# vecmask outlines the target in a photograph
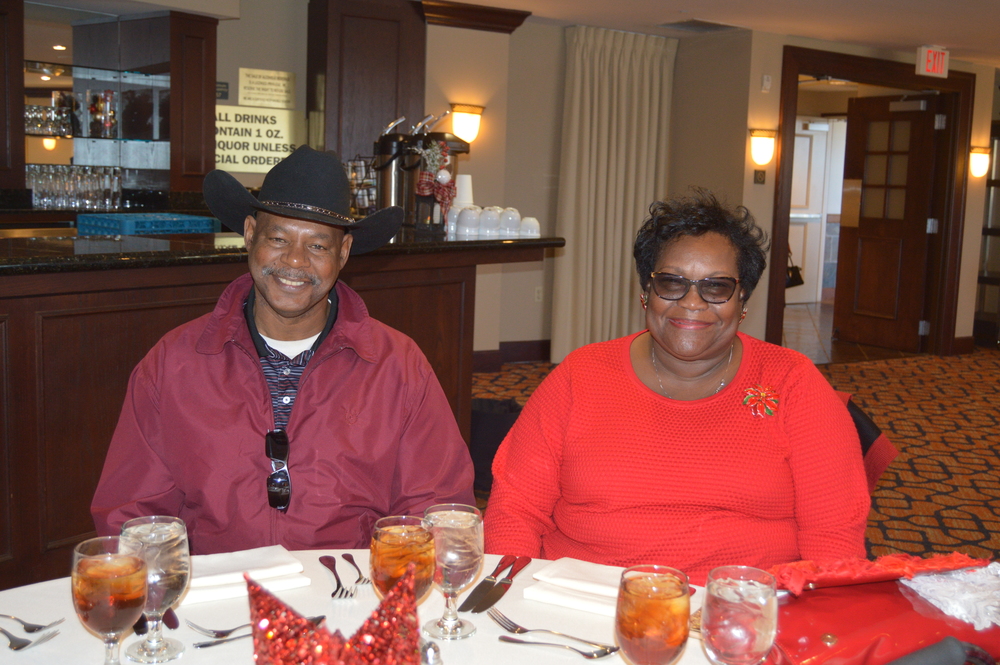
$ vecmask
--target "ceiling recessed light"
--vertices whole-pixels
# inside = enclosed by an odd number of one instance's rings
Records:
[[[67,48],[66,46],[57,44],[57,45],[52,46],[53,50],[61,51],[65,51]]]
[[[51,77],[46,75],[43,75],[39,78],[43,81],[47,81],[51,80]]]

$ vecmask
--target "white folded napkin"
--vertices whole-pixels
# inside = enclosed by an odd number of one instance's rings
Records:
[[[237,552],[192,556],[192,577],[189,589],[181,604],[186,605],[209,601],[240,597],[248,593],[243,573],[247,572],[254,580],[270,591],[278,591],[308,586],[312,581],[302,574],[303,564],[280,545],[276,545]]]
[[[606,616],[614,617],[616,606],[619,583],[624,568],[604,565],[568,558],[562,558],[538,570],[532,577],[539,582],[524,589],[524,597],[530,600],[572,608]]]

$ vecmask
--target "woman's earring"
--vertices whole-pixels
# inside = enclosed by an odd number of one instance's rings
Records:
[[[641,305],[644,310],[647,309],[647,297],[644,293],[643,295],[640,295],[640,301]]]
[[[740,324],[746,317],[747,313],[747,309],[744,307],[741,314],[740,319]]]

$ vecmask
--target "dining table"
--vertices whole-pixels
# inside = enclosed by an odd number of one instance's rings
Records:
[[[57,638],[19,652],[8,652],[0,639],[0,662],[23,664],[73,663],[78,665],[103,664],[104,648],[101,640],[86,630],[74,612],[68,577],[0,591],[0,613],[15,615],[30,622],[47,623],[65,617]],[[359,585],[353,598],[339,599],[330,597],[336,586],[333,575],[318,562],[321,555],[336,556],[340,578],[350,586],[357,577],[356,571],[340,556],[347,551],[353,555],[362,571],[368,572],[369,550],[354,549],[348,550],[303,550],[290,553],[303,564],[302,574],[310,579],[308,586],[272,592],[301,616],[326,616],[325,627],[350,637],[376,609],[380,602],[371,585]],[[596,642],[615,644],[613,617],[527,599],[523,590],[536,582],[531,575],[553,562],[535,559],[518,575],[495,607],[521,626],[554,630]],[[186,649],[177,663],[253,663],[253,643],[249,638],[196,649],[193,644],[211,640],[188,627],[185,621],[220,630],[249,622],[249,602],[246,596],[188,604],[183,601],[175,608],[181,625],[164,633],[184,643]],[[469,638],[451,641],[437,640],[441,663],[448,665],[476,665],[578,663],[586,659],[566,649],[505,643],[497,638],[508,634],[485,613],[460,612],[460,618],[474,622],[477,631]],[[444,608],[443,596],[435,587],[417,608],[421,625],[442,615]],[[692,634],[677,665],[708,665],[699,639]],[[538,642],[557,642],[586,649],[590,647],[543,633],[515,636]],[[478,577],[482,580],[502,558],[497,555],[486,555]],[[25,634],[16,623],[4,621],[2,625],[16,635],[31,638],[40,634]],[[128,663],[123,649],[140,638],[130,632],[122,641],[122,663]],[[698,610],[704,593],[697,589],[691,599],[691,612]],[[599,659],[608,664],[627,662],[618,652]],[[468,585],[458,602],[474,585]],[[198,574],[196,558],[192,574]]]

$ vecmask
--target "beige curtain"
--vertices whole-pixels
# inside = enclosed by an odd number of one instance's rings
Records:
[[[590,27],[567,28],[567,64],[556,232],[567,240],[565,250],[555,259],[553,301],[552,362],[559,362],[572,350],[586,344],[616,338],[638,330],[642,324],[631,244],[653,201],[666,195],[670,104],[677,41],[673,39]]]

